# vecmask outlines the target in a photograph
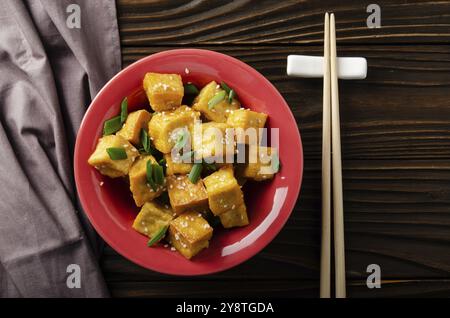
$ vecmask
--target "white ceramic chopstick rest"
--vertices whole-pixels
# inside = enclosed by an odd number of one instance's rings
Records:
[[[289,55],[287,59],[287,75],[308,78],[323,78],[323,66],[324,60],[322,56],[293,55]],[[367,60],[362,57],[339,57],[337,65],[338,71],[338,78],[346,80],[357,79],[365,79],[367,75]]]

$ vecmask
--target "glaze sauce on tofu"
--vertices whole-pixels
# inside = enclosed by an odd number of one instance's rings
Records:
[[[227,229],[248,225],[251,220],[251,212],[247,210],[242,186],[247,179],[256,182],[269,182],[279,170],[280,164],[277,148],[260,145],[261,130],[265,127],[268,116],[242,107],[236,91],[225,83],[211,82],[200,88],[191,83],[184,83],[180,74],[164,74],[149,72],[143,78],[142,86],[149,103],[144,109],[128,108],[127,97],[123,100],[116,116],[105,121],[103,133],[87,162],[101,174],[110,178],[123,178],[128,184],[134,203],[140,210],[132,225],[133,229],[149,239],[148,247],[160,245],[178,252],[189,260],[208,247],[216,227]],[[244,150],[244,162],[236,162],[240,149]],[[250,130],[256,131],[252,138]]]

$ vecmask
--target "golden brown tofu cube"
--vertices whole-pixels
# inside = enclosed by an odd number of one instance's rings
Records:
[[[149,100],[151,108],[155,111],[162,111],[174,109],[180,106],[181,104],[184,93],[184,87],[182,81],[181,76],[177,74],[166,74],[152,73],[150,72],[145,75],[143,82],[143,86]]]
[[[182,174],[184,175],[189,173],[192,169],[193,163],[185,163],[179,155],[175,158],[177,160],[173,161],[172,156],[169,152],[169,154],[165,154],[164,157],[166,161],[166,171],[167,175],[171,175]]]
[[[147,161],[151,161],[152,164],[157,164],[157,162],[153,156],[149,155],[143,155],[138,158],[131,168],[129,172],[129,178],[130,188],[135,202],[138,207],[142,206],[146,202],[151,201],[157,197],[161,195],[164,190],[164,186],[159,185],[156,191],[148,184],[147,179]]]
[[[123,137],[114,135],[108,135],[99,139],[98,143],[95,150],[88,160],[89,164],[94,167],[102,174],[114,178],[126,176],[129,171],[131,166],[139,154],[137,150],[126,140]],[[127,155],[127,159],[117,160],[112,160],[106,150],[108,148],[123,148]]]
[[[250,146],[248,156],[247,163],[242,167],[241,174],[243,177],[252,179],[256,181],[262,181],[272,179],[278,168],[274,163],[274,161],[278,160],[278,153],[276,148],[259,146]]]
[[[151,115],[148,111],[144,110],[139,110],[129,114],[122,128],[116,133],[136,146],[140,144],[140,133],[142,128],[146,130],[148,129],[148,123],[151,119]]]
[[[242,205],[238,207],[235,207],[235,209],[231,209],[227,212],[220,214],[219,217],[224,228],[228,228],[244,226],[248,225],[249,223],[245,204]]]
[[[169,206],[163,206],[158,204],[154,202],[146,202],[142,207],[139,213],[136,217],[133,223],[132,227],[138,232],[151,238],[160,232],[163,227],[169,226],[170,222],[173,218],[173,213]]]
[[[213,229],[203,217],[198,212],[186,212],[186,213],[178,217],[170,222],[169,233],[169,241],[182,255],[188,259],[190,259],[203,249],[209,247],[209,241],[211,238],[213,233]]]
[[[209,206],[214,215],[220,215],[244,204],[243,193],[235,177],[234,178],[233,168],[229,167],[224,167],[208,176],[203,180],[205,185],[208,196]]]
[[[228,95],[222,101],[217,104],[211,109],[209,109],[208,102],[218,93],[224,90],[214,81],[213,81],[203,87],[198,96],[194,99],[193,106],[195,110],[199,111],[208,119],[215,122],[225,123],[230,112],[230,111],[235,110],[240,108],[240,104],[238,100],[233,99],[231,105],[228,101]]]
[[[173,111],[155,113],[149,123],[149,134],[156,149],[157,149],[163,153],[170,153],[180,134],[187,131],[190,137],[190,132],[195,121],[199,119],[200,114],[197,112],[186,106],[182,106]]]
[[[198,159],[207,159],[208,162],[217,162],[219,163],[232,162],[234,158],[235,148],[235,144],[233,131],[227,124],[211,122],[201,124],[198,130],[194,128],[192,141],[192,147],[195,152],[195,157]]]
[[[185,176],[171,176],[167,177],[167,185],[168,193],[171,205],[175,213],[179,215],[188,210],[194,211],[201,212],[207,209],[208,205],[208,196],[206,192],[205,188],[201,179],[194,184],[189,180],[188,176],[184,175]]]
[[[238,143],[241,143],[257,145],[260,144],[259,139],[260,132],[259,130],[264,127],[267,119],[267,114],[255,112],[248,109],[239,109],[231,112],[230,113],[227,120],[227,124],[235,129],[236,139]]]

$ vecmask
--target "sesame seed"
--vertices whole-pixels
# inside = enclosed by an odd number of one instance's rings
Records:
[[[172,251],[176,251],[176,248],[175,247],[171,247],[170,250]]]
[[[190,70],[187,68],[185,68],[185,73],[188,74],[190,73]]]
[[[100,186],[103,186],[104,182],[102,182],[104,181],[100,182]]]

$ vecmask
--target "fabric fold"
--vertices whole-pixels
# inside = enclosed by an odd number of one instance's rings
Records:
[[[101,88],[121,67],[120,44],[114,0],[87,1],[79,0],[61,1],[41,0],[29,1],[7,0],[0,2],[0,183],[3,187],[0,191],[0,297],[106,297],[108,293],[97,260],[101,244],[79,205],[73,178],[72,160],[76,134],[84,114],[91,100]],[[76,4],[80,10],[80,28],[70,28],[66,22],[71,12],[67,12],[68,6]],[[67,270],[72,263],[80,268],[80,288],[68,287],[67,280],[71,272]]]

